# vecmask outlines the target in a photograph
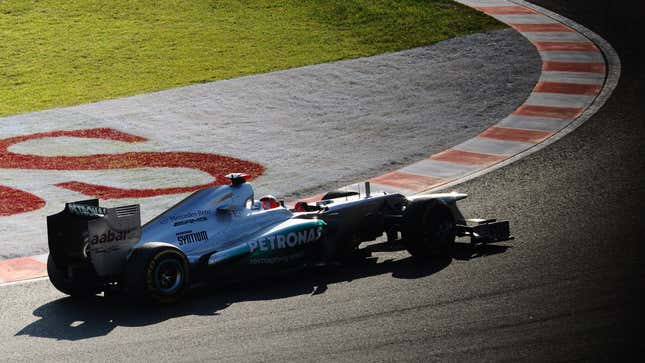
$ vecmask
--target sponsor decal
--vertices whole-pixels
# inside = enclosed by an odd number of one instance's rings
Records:
[[[100,254],[110,254],[114,252],[120,251],[122,249],[121,247],[117,245],[112,245],[114,246],[108,246],[104,248],[99,248],[95,249],[93,253],[97,255]]]
[[[180,246],[204,241],[208,240],[208,235],[206,231],[193,232],[192,230],[184,231],[176,234],[177,240]]]
[[[263,257],[251,259],[248,263],[258,265],[261,264],[270,264],[285,263],[290,261],[299,260],[304,257],[304,251],[302,251],[297,253],[289,255],[284,256],[270,257]]]
[[[289,233],[279,234],[263,237],[253,241],[247,242],[251,253],[258,252],[267,252],[297,247],[318,240],[322,234],[322,226],[290,232]]]
[[[166,224],[172,222],[174,226],[180,226],[186,224],[194,223],[204,221],[208,219],[208,216],[212,215],[212,210],[196,210],[190,212],[179,215],[164,216],[160,221],[161,224]]]
[[[178,226],[200,222],[207,221],[208,219],[208,217],[201,217],[197,218],[192,218],[185,220],[179,221],[174,223],[173,226],[177,227]]]
[[[89,243],[92,245],[102,244],[107,243],[121,241],[128,239],[128,231],[116,231],[108,230],[108,232],[97,235],[91,236],[89,238]]]
[[[69,203],[68,208],[70,213],[83,216],[97,216],[102,217],[107,214],[107,208],[89,205]]]

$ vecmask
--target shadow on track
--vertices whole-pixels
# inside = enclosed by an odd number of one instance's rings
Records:
[[[59,299],[40,306],[32,314],[42,318],[28,325],[15,334],[64,340],[79,340],[108,335],[116,326],[136,327],[156,324],[173,318],[192,315],[205,316],[212,316],[236,302],[278,299],[300,295],[316,295],[324,293],[327,289],[328,284],[351,281],[367,277],[390,273],[393,277],[403,279],[415,279],[429,276],[447,267],[454,260],[465,260],[504,252],[509,246],[489,245],[473,246],[463,243],[456,243],[451,256],[423,261],[416,260],[409,256],[401,259],[396,259],[389,256],[379,258],[370,256],[375,252],[389,252],[399,250],[383,243],[378,243],[369,246],[360,254],[340,266],[311,268],[297,274],[284,275],[280,274],[271,279],[266,278],[221,286],[207,286],[194,289],[177,304],[161,305],[134,303],[123,296],[97,296],[92,298],[79,300],[68,297]]]

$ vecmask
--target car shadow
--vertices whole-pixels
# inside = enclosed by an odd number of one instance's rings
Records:
[[[374,253],[398,251],[401,247],[383,243],[377,243],[370,246],[361,254],[339,265],[310,268],[296,274],[283,274],[272,277],[221,286],[207,285],[193,289],[179,303],[168,305],[159,305],[134,302],[122,295],[110,296],[97,296],[86,299],[75,299],[68,297],[49,302],[35,309],[33,314],[41,318],[28,325],[14,335],[19,336],[23,335],[73,341],[108,335],[116,326],[137,327],[155,324],[177,317],[193,315],[202,316],[218,315],[220,311],[237,302],[278,299],[300,295],[316,295],[323,294],[331,284],[351,281],[367,277],[391,273],[394,278],[415,279],[429,276],[445,268],[454,260],[466,260],[504,252],[509,246],[486,245],[474,247],[468,244],[456,243],[451,256],[421,261],[410,257],[373,256]]]

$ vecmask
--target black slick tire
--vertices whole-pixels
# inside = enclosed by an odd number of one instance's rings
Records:
[[[456,234],[456,227],[454,217],[450,209],[445,202],[437,199],[411,208],[407,216],[406,228],[403,229],[402,234],[404,246],[413,257],[418,258],[426,258],[447,255],[453,246]]]
[[[47,269],[49,280],[56,289],[63,293],[71,296],[75,298],[86,298],[97,294],[101,290],[98,283],[98,278],[90,265],[84,268],[75,268],[70,271],[66,268],[57,266],[52,256],[49,254],[47,262]]]
[[[188,288],[190,280],[188,261],[184,254],[174,246],[166,243],[152,242],[135,249],[127,262],[124,277],[127,292],[130,296],[160,303],[172,303],[178,301]]]

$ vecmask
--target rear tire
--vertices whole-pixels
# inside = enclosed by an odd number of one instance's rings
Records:
[[[87,268],[76,268],[71,271],[71,275],[65,268],[58,267],[50,254],[47,261],[47,270],[50,281],[56,289],[66,294],[76,298],[80,298],[89,297],[95,295],[101,291],[101,289],[98,285],[98,278],[92,268],[88,266]]]
[[[402,232],[403,241],[404,245],[410,254],[416,258],[425,258],[436,256],[445,255],[449,253],[455,241],[456,231],[455,219],[449,207],[442,200],[433,200],[426,204],[410,210],[411,213],[408,218],[408,225]]]
[[[180,299],[189,285],[189,266],[185,255],[177,248],[169,244],[155,242],[157,243],[147,243],[133,251],[132,255],[126,265],[125,279],[128,295],[154,301],[160,303],[172,303]]]

